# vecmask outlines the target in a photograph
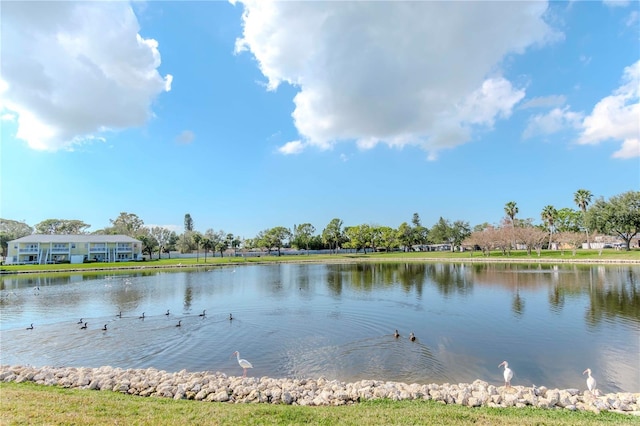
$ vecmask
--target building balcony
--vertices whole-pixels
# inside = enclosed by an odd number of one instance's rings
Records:
[[[22,254],[32,254],[30,253],[37,254],[38,252],[38,248],[36,247],[33,247],[29,248],[19,248],[19,253]]]

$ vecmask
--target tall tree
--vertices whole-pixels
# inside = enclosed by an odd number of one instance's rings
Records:
[[[531,256],[532,249],[536,249],[538,256],[542,255],[541,254],[541,249],[543,245],[547,238],[547,233],[542,229],[538,227],[532,226],[521,226],[516,229],[516,233],[518,241],[526,246],[527,254]]]
[[[268,235],[272,247],[276,247],[279,257],[281,254],[281,248],[285,246],[292,236],[291,231],[285,227],[279,226],[273,228],[269,230]]]
[[[366,254],[366,248],[370,245],[371,241],[371,227],[365,223],[361,225],[352,226],[344,228],[344,234],[346,238],[345,247],[355,249],[357,254],[361,248]]]
[[[80,220],[54,219],[47,219],[35,225],[35,233],[40,234],[84,234],[86,229],[91,226]]]
[[[32,234],[33,230],[30,226],[23,222],[0,218],[0,255],[6,256],[8,251],[8,242]]]
[[[327,226],[322,233],[322,238],[325,243],[329,245],[330,248],[335,249],[336,253],[344,237],[342,228],[343,222],[341,219],[333,218]]]
[[[397,237],[398,233],[397,230],[387,226],[380,226],[379,229],[379,236],[380,240],[377,245],[379,247],[381,246],[385,248],[388,253],[393,249],[399,247],[399,242]]]
[[[169,235],[169,237],[168,241],[164,247],[163,250],[164,253],[168,254],[169,258],[171,258],[171,251],[177,249],[179,238],[175,231],[171,231]]]
[[[414,239],[413,228],[405,222],[401,223],[396,232],[396,238],[401,246],[405,252],[412,250],[412,246]]]
[[[193,231],[191,237],[194,242],[196,246],[197,262],[199,262],[199,254],[200,246],[203,237],[199,232]]]
[[[429,238],[433,243],[439,244],[450,243],[452,232],[451,226],[448,220],[447,220],[442,217],[440,217],[437,223],[432,226],[429,231]]]
[[[422,226],[420,218],[418,213],[414,213],[412,218],[413,230],[412,228],[413,239],[412,244],[421,245],[427,244],[428,230],[426,227]]]
[[[455,251],[455,248],[460,247],[466,238],[471,235],[471,231],[469,223],[461,220],[456,220],[453,224],[450,229],[449,241],[451,244],[451,251]]]
[[[586,222],[585,218],[588,206],[591,202],[592,198],[592,194],[589,190],[583,189],[578,189],[574,194],[574,201],[579,208],[582,212],[583,216],[583,222],[585,229],[587,240],[587,248],[590,249],[589,230],[588,224]]]
[[[548,248],[551,249],[553,233],[554,231],[554,227],[558,214],[557,210],[552,205],[548,205],[543,208],[541,214],[541,218],[546,226],[549,230],[549,239]]]
[[[578,232],[582,229],[583,225],[583,220],[582,213],[571,208],[564,208],[558,209],[557,214],[555,225],[555,230],[558,232]]]
[[[119,216],[115,219],[109,219],[112,225],[111,232],[117,234],[121,234],[126,235],[131,237],[135,237],[139,232],[143,228],[144,224],[143,220],[139,218],[136,214],[121,212]]]
[[[504,210],[506,215],[510,218],[512,227],[513,226],[515,226],[515,216],[518,214],[519,210],[516,203],[517,202],[511,201],[505,204]]]
[[[194,229],[194,223],[192,218],[190,214],[188,213],[186,213],[184,219],[184,228],[185,232],[188,231],[193,231]]]
[[[631,239],[640,233],[640,191],[628,191],[628,192],[618,195],[612,197],[607,201],[601,198],[597,200],[589,210],[587,216],[587,224],[594,229],[605,234],[616,234],[625,241],[626,251],[630,250],[630,245]]]
[[[141,228],[135,237],[137,239],[141,241],[142,245],[142,252],[148,254],[150,260],[155,249],[158,245],[157,241],[147,228]]]
[[[414,213],[412,219],[412,223],[414,227],[421,227],[421,221],[420,217],[418,213]]]
[[[227,246],[226,241],[225,234],[223,230],[216,231],[212,229],[208,229],[203,236],[210,241],[211,247],[215,252],[220,252],[222,258]]]
[[[315,232],[315,228],[312,224],[308,223],[304,223],[300,225],[294,225],[293,232],[293,244],[299,249],[305,248],[307,250],[307,254],[309,254],[309,247],[312,237]]]
[[[150,231],[151,236],[157,241],[158,245],[158,259],[161,259],[161,254],[165,248],[169,245],[170,240],[172,231],[166,228],[157,226],[151,228]]]
[[[206,263],[207,259],[207,255],[208,251],[214,248],[213,242],[206,235],[202,237],[201,244],[204,250],[204,263]]]
[[[243,243],[242,238],[238,236],[234,236],[230,243],[230,245],[234,252],[234,257],[237,253],[237,250],[241,247]]]
[[[512,231],[512,244],[515,250],[515,216],[518,214],[519,210],[515,201],[510,201],[505,204],[504,210],[506,215],[510,218]]]

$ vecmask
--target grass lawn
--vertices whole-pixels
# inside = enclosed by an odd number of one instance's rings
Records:
[[[574,256],[571,250],[555,251],[543,250],[539,257],[535,251],[530,255],[525,251],[519,250],[506,255],[498,251],[493,252],[488,256],[484,256],[479,252],[409,252],[340,254],[286,255],[269,255],[246,257],[215,257],[183,258],[165,259],[143,262],[92,263],[74,264],[26,265],[4,265],[0,267],[0,271],[4,274],[27,272],[70,272],[88,270],[98,270],[119,269],[191,267],[196,268],[217,265],[280,262],[349,262],[372,261],[390,262],[397,261],[468,261],[481,262],[504,261],[516,263],[547,262],[570,263],[593,262],[612,263],[618,260],[625,262],[640,262],[640,250],[636,249],[628,251],[611,249],[597,250],[588,250],[580,249]]]
[[[561,410],[548,410],[529,408],[472,408],[438,403],[431,401],[395,401],[384,400],[365,402],[356,405],[336,407],[310,407],[262,404],[235,404],[139,397],[114,392],[70,389],[25,383],[0,383],[0,417],[2,425],[51,425],[55,424],[94,425],[257,425],[273,424],[294,425],[397,425],[567,425],[640,425],[640,418],[622,414],[603,412],[599,414]]]

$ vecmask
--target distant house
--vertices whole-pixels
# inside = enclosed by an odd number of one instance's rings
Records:
[[[60,263],[81,263],[89,261],[104,262],[134,261],[143,260],[141,241],[125,235],[60,235],[34,234],[8,242],[7,256],[4,264],[37,264]]]

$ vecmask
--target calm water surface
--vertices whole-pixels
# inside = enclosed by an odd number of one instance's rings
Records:
[[[469,265],[406,263],[360,264],[283,264],[218,267],[196,271],[118,273],[46,277],[16,276],[0,278],[0,363],[5,364],[139,368],[152,367],[169,371],[217,371],[232,375],[243,374],[231,352],[238,351],[255,366],[249,376],[337,379],[343,381],[370,379],[424,383],[459,383],[480,379],[501,384],[500,361],[507,360],[515,374],[512,384],[585,389],[583,370],[590,366],[602,392],[640,391],[640,266]],[[80,330],[80,317],[88,323],[87,330]],[[407,338],[412,331],[418,336],[414,343]],[[392,335],[396,328],[403,335],[397,339]],[[26,330],[31,322],[35,329]]]

